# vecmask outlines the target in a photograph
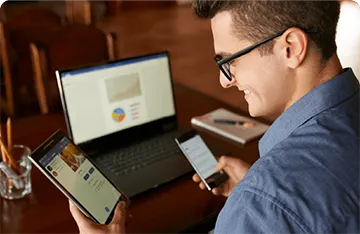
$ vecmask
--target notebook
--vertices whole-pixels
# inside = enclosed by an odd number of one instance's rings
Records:
[[[191,120],[192,125],[200,127],[242,144],[245,144],[250,141],[263,135],[269,127],[269,125],[260,122],[255,120],[255,119],[239,115],[228,110],[223,108],[221,108],[213,111],[204,115],[200,116],[193,117]]]

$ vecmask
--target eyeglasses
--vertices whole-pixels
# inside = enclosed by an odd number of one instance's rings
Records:
[[[237,52],[228,57],[224,58],[222,58],[218,55],[214,57],[215,60],[219,68],[227,79],[232,82],[232,77],[230,69],[230,62],[235,59],[246,54],[250,52],[256,48],[282,35],[287,29],[285,30],[265,39],[257,43]],[[309,30],[305,29],[301,29],[305,32],[308,33],[316,33],[317,30],[313,28]]]

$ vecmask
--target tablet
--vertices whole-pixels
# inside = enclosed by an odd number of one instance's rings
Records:
[[[125,201],[128,207],[130,202],[127,196],[110,181],[96,166],[86,154],[67,137],[63,131],[58,130],[33,152],[29,157],[33,164],[68,198],[87,216],[95,222],[101,224],[107,224],[111,222],[115,208],[119,201]]]

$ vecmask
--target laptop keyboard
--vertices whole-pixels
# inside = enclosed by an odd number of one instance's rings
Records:
[[[95,162],[101,165],[106,168],[110,171],[115,175],[119,176],[124,175],[162,160],[179,154],[181,152],[174,140],[175,136],[173,131],[169,133],[163,134],[152,138],[148,140],[130,145],[130,146],[119,149],[119,150],[106,153],[94,158]]]

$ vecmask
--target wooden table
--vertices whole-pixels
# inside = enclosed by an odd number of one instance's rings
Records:
[[[132,198],[132,204],[129,211],[133,216],[133,220],[127,225],[127,233],[172,233],[195,230],[189,228],[194,227],[205,219],[214,218],[222,208],[226,198],[213,196],[210,192],[200,190],[196,184],[191,181],[191,173],[180,178],[154,189],[148,191]],[[67,199],[37,168],[33,167],[32,174],[32,194],[20,200],[10,201],[0,198],[0,233],[74,233],[78,232],[77,226],[69,212]],[[62,114],[53,114],[49,115],[36,116],[13,121],[13,127],[14,143],[25,144],[33,150],[49,136],[59,128],[66,130],[65,121]],[[207,96],[180,85],[175,85],[176,104],[179,124],[183,127],[190,128],[190,120],[192,116],[200,115],[220,107],[224,107],[236,112],[240,112],[228,106]],[[258,157],[258,141],[254,141],[245,146],[240,146],[235,143],[205,132],[200,132],[203,137],[215,154],[222,154],[229,152],[252,164]]]

